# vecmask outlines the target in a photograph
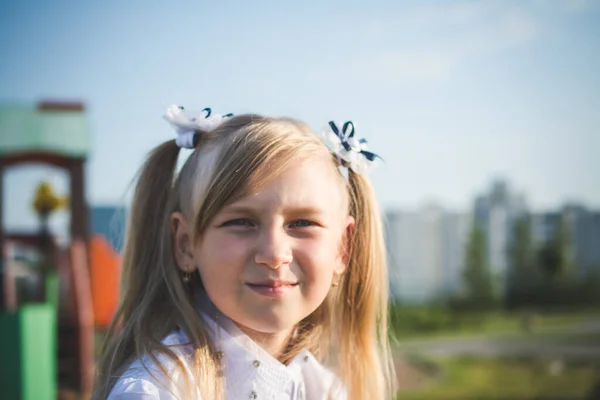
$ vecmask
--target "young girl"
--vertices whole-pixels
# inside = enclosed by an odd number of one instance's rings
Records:
[[[365,150],[365,141],[356,139],[351,121],[341,126],[331,122],[322,139],[297,120],[249,115],[214,115],[206,108],[200,116],[175,106],[169,108],[165,117],[177,129],[178,137],[155,148],[144,165],[133,198],[123,262],[122,300],[110,330],[98,367],[94,399],[309,399],[383,400],[392,397],[392,368],[387,332],[387,279],[380,216],[371,186],[364,173],[377,156]],[[175,173],[180,147],[193,149],[179,173]]]

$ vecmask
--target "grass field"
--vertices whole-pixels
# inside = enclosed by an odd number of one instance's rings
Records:
[[[550,360],[509,358],[497,359],[462,358],[430,360],[434,367],[429,370],[438,369],[438,377],[425,382],[420,388],[415,389],[401,390],[397,396],[398,400],[489,400],[493,399],[516,400],[551,400],[560,399],[569,400],[590,399],[595,386],[600,384],[600,363],[562,363]]]

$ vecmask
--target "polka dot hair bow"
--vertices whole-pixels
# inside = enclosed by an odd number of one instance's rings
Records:
[[[347,167],[360,174],[364,174],[377,165],[377,162],[380,157],[374,153],[367,151],[367,143],[366,139],[359,139],[355,137],[355,129],[354,124],[350,121],[345,122],[341,127],[331,120],[327,127],[322,133],[322,137],[325,143],[336,156],[342,165]]]
[[[173,105],[167,108],[164,118],[173,126],[177,133],[176,144],[183,148],[193,149],[197,146],[198,136],[195,131],[211,131],[215,129],[227,119],[233,116],[233,114],[226,114],[224,115],[212,113],[211,108],[206,108],[199,112],[194,112],[186,110],[183,106]]]

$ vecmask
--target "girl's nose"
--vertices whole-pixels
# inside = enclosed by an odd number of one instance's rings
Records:
[[[259,241],[255,255],[255,262],[273,269],[277,269],[292,262],[292,251],[289,242],[289,238],[283,230],[280,228],[278,229],[269,229],[262,232]]]

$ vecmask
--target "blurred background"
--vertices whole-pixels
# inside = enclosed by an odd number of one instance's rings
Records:
[[[206,2],[90,1],[33,1],[0,3],[0,104],[1,244],[3,253],[0,278],[0,399],[88,398],[95,354],[117,303],[120,258],[132,180],[149,150],[175,136],[161,115],[169,104],[239,114],[247,112],[296,117],[320,131],[329,120],[353,120],[359,136],[368,138],[370,147],[386,161],[371,176],[384,214],[389,258],[393,350],[400,384],[398,399],[600,399],[600,18],[600,0],[362,1],[249,2],[237,1]]]

